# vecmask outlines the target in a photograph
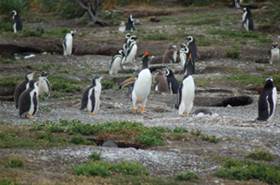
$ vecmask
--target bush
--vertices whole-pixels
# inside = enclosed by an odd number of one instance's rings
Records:
[[[93,152],[89,157],[90,159],[94,161],[98,161],[101,160],[101,154],[96,152]]]
[[[22,160],[17,158],[12,158],[14,159],[9,159],[7,162],[6,167],[11,168],[19,168],[23,167],[24,164]]]
[[[255,151],[254,151],[248,154],[246,157],[254,160],[259,160],[268,161],[272,161],[274,158],[274,156],[270,153],[266,151],[262,150],[257,150]]]
[[[90,143],[84,138],[84,137],[80,135],[75,135],[77,136],[73,136],[70,141],[72,143],[78,145],[86,145]]]
[[[176,180],[183,181],[191,181],[196,180],[198,179],[198,175],[195,173],[191,171],[185,171],[183,172],[182,172],[176,175]]]
[[[24,11],[28,8],[28,4],[27,2],[29,1],[23,0],[1,0],[0,3],[0,13],[4,14],[8,14],[11,13],[12,10],[15,10],[19,12],[20,13]]]

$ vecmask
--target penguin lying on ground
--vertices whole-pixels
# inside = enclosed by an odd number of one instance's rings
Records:
[[[163,58],[162,63],[165,64],[176,63],[177,59],[177,49],[176,45],[170,45],[166,51],[165,52],[163,56]]]
[[[251,11],[249,7],[245,7],[244,9],[243,7],[242,22],[242,27],[247,31],[252,31],[254,30],[254,26],[253,19]]]
[[[26,90],[20,95],[19,100],[19,113],[20,117],[24,118],[28,118],[31,119],[35,114],[38,110],[38,102],[39,104],[38,97],[39,95],[38,93],[39,89],[38,84],[39,83],[32,80],[30,81],[29,82],[29,86],[27,90]]]
[[[258,102],[258,116],[257,120],[262,121],[268,121],[272,118],[274,114],[276,109],[277,99],[277,91],[272,78],[268,78],[265,82],[264,88],[261,94],[260,95]]]
[[[179,90],[178,101],[176,105],[175,104],[175,108],[179,109],[177,113],[181,116],[188,116],[191,112],[193,107],[193,103],[195,95],[195,86],[193,78],[190,74],[186,71],[185,75],[181,84],[180,85]]]
[[[134,19],[133,18],[131,13],[128,18],[128,20],[126,26],[126,31],[132,31],[136,30],[135,25]]]
[[[75,31],[71,31],[65,35],[63,42],[63,55],[66,56],[72,55],[73,45],[73,40],[74,34],[77,32]]]
[[[39,95],[43,95],[44,93],[48,95],[49,98],[50,94],[50,87],[48,79],[48,74],[46,72],[42,72],[40,76],[38,81],[39,91]]]
[[[155,87],[155,91],[159,93],[168,93],[169,91],[169,89],[167,79],[165,74],[161,71],[159,71],[155,76],[155,80],[156,84]]]
[[[15,89],[14,96],[15,104],[16,108],[18,108],[19,100],[20,95],[27,89],[28,89],[29,85],[29,83],[32,79],[33,81],[34,76],[34,72],[29,72],[31,73],[27,73],[25,76],[25,80],[18,85],[17,85]]]
[[[112,58],[112,60],[110,64],[109,73],[110,75],[114,75],[118,74],[119,70],[123,69],[122,68],[123,59],[124,61],[125,59],[125,55],[123,50],[122,49],[118,51],[118,54],[114,55]]]
[[[276,42],[272,44],[271,53],[270,64],[276,63],[280,63],[280,50],[278,46],[278,42],[277,44]]]
[[[13,32],[16,33],[22,30],[22,26],[23,27],[21,19],[19,15],[16,10],[13,10],[12,13],[12,24]]]
[[[165,70],[165,74],[166,76],[169,89],[170,93],[172,94],[176,94],[178,93],[179,85],[178,81],[177,80],[174,75],[173,71],[170,69],[166,68]]]
[[[92,81],[92,85],[86,89],[82,96],[81,104],[81,108],[79,109],[83,110],[86,108],[88,112],[92,115],[95,115],[98,111],[100,108],[100,97],[102,88],[101,81],[102,77],[95,77]]]

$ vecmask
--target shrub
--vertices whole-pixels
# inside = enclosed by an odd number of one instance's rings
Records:
[[[0,13],[4,14],[8,14],[11,13],[12,10],[15,10],[19,12],[19,13],[25,11],[28,7],[28,1],[24,0],[1,0],[0,3]]]
[[[90,159],[94,161],[98,161],[101,160],[101,153],[93,152],[89,157]]]
[[[198,175],[195,173],[191,171],[184,171],[176,175],[176,180],[183,181],[191,181],[196,180],[198,179]]]
[[[70,141],[70,143],[72,143],[78,145],[86,145],[90,143],[82,136],[80,135],[76,135],[72,137]]]
[[[268,161],[272,161],[274,158],[274,156],[270,153],[266,151],[262,150],[258,149],[260,150],[256,150],[248,154],[246,157],[254,160],[259,160]]]
[[[88,163],[82,164],[75,167],[74,166],[74,171],[77,175],[92,176],[99,176],[103,177],[110,176],[111,174],[110,169],[109,171],[110,165],[109,163],[101,162],[90,162]]]

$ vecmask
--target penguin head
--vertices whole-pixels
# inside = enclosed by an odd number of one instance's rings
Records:
[[[94,85],[98,82],[100,83],[103,77],[101,76],[95,76],[92,81],[93,86]]]
[[[35,72],[30,72],[28,73],[27,73],[25,77],[27,81],[29,81],[33,80]]]
[[[12,10],[11,14],[12,14],[13,17],[17,15],[17,11],[16,10]]]
[[[193,36],[187,36],[186,40],[188,45],[193,42],[194,42],[194,40]]]
[[[278,43],[277,42],[273,42],[272,44],[272,48],[277,48],[278,47]]]
[[[43,77],[48,77],[48,73],[44,71],[43,71],[40,76]]]
[[[129,38],[132,40],[136,41],[137,40],[137,36],[135,35],[133,35]]]
[[[267,78],[265,82],[264,89],[272,89],[274,86],[273,79],[274,78],[271,77]]]
[[[77,31],[75,30],[71,30],[70,33],[73,37],[75,35]]]
[[[165,76],[168,77],[174,76],[173,71],[171,69],[167,68],[166,67],[164,74],[165,72]]]
[[[148,63],[150,59],[149,56],[150,58],[151,54],[149,51],[144,51],[142,61],[143,65],[143,69],[148,68]]]
[[[128,32],[125,36],[126,39],[129,39],[131,36],[130,32],[129,34]]]

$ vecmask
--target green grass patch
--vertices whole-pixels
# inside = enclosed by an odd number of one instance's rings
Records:
[[[107,89],[112,89],[117,86],[116,85],[114,82],[115,81],[110,80],[103,80],[101,81],[102,87],[102,89],[106,90]]]
[[[91,160],[96,161],[100,161],[101,159],[101,153],[93,152],[89,157]]]
[[[76,145],[88,145],[93,143],[90,142],[84,137],[80,135],[75,135],[71,137],[70,142],[71,143],[75,144]]]
[[[0,185],[17,185],[19,184],[14,182],[14,181],[7,179],[0,179]]]
[[[176,175],[176,180],[183,181],[193,181],[199,179],[197,174],[191,171],[184,171]]]
[[[227,80],[239,83],[241,85],[246,85],[261,86],[263,85],[265,78],[262,76],[253,75],[245,73],[238,73],[240,74],[235,74],[228,77],[227,76]]]
[[[111,174],[127,175],[140,176],[144,175],[148,175],[148,171],[142,164],[135,162],[128,162],[126,161],[117,163],[113,163],[101,161],[91,161],[84,164],[79,165],[74,167],[74,171],[76,175],[93,176],[98,176],[105,177],[113,175]]]
[[[8,158],[7,164],[6,162],[5,167],[10,168],[21,168],[25,165],[24,164],[23,160],[19,158],[14,157],[9,159]]]
[[[170,36],[168,33],[161,33],[158,32],[154,33],[148,33],[143,35],[143,40],[151,40],[156,41],[169,40]]]
[[[240,57],[240,48],[232,47],[234,48],[227,49],[226,52],[226,57],[233,59],[239,59]]]
[[[224,162],[223,166],[214,174],[218,177],[234,180],[257,180],[265,182],[272,185],[280,184],[280,168],[272,165],[261,163],[257,163],[248,161],[244,161],[233,159],[228,159]]]
[[[17,83],[20,83],[20,79],[22,78],[22,82],[23,80],[23,78],[22,77],[16,76],[11,76],[7,77],[0,77],[0,86],[5,87],[17,87],[15,86],[19,84]]]
[[[77,80],[70,79],[63,76],[53,75],[55,76],[50,76],[49,79],[51,85],[52,91],[54,91],[64,93],[71,93],[80,92],[81,90],[80,84],[82,83]]]
[[[247,158],[255,160],[268,161],[272,161],[274,160],[274,156],[269,152],[264,150],[259,149],[257,150],[256,150],[252,152],[251,152],[245,157]]]

